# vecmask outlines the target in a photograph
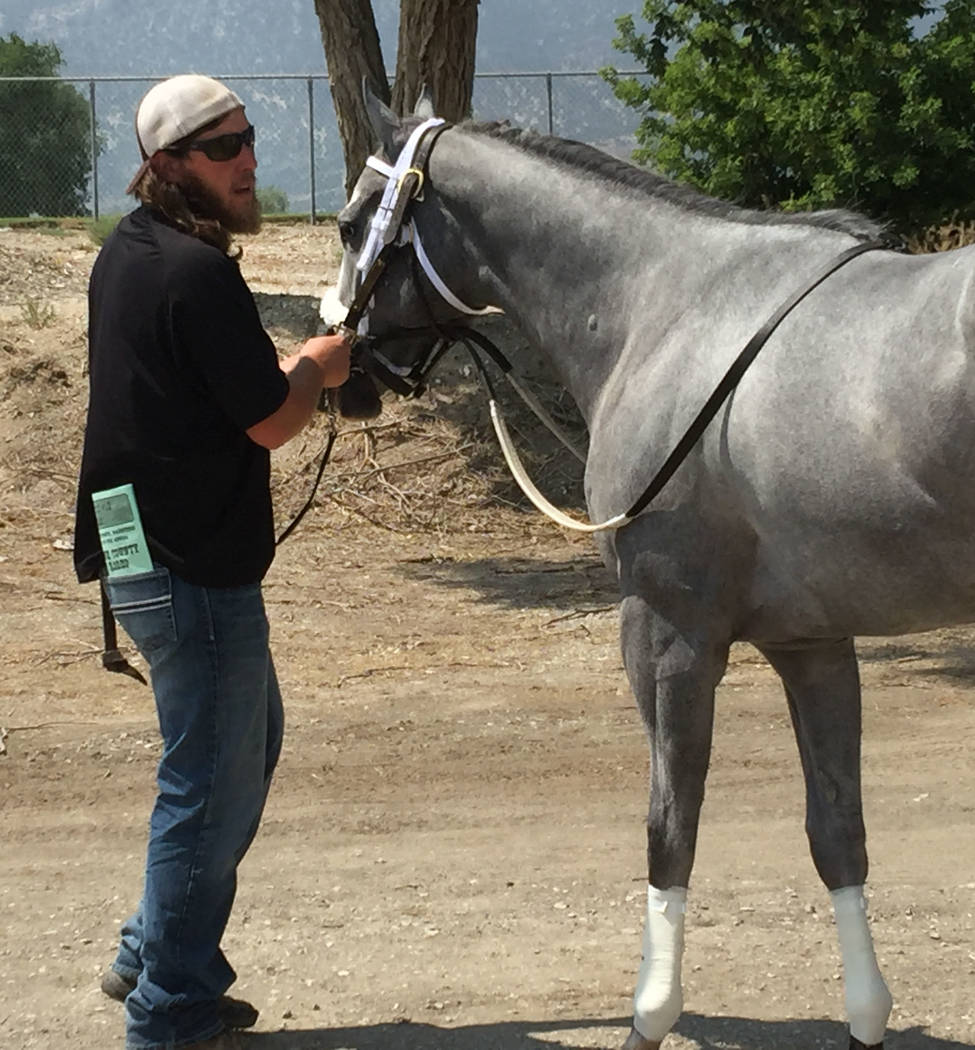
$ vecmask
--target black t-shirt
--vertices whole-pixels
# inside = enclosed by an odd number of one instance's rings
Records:
[[[104,565],[91,500],[92,492],[132,482],[152,556],[187,581],[206,586],[237,586],[261,581],[274,555],[273,517],[269,486],[269,452],[248,438],[245,430],[275,412],[287,398],[289,386],[236,261],[210,245],[174,229],[144,206],[124,218],[106,241],[93,267],[89,290],[89,342],[90,398],[78,496],[74,556],[79,581],[95,580]]]

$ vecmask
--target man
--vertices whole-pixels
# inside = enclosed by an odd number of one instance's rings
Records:
[[[105,994],[125,1001],[127,1050],[180,1047],[216,1050],[236,1045],[228,1030],[253,1026],[258,1014],[250,1004],[224,995],[236,976],[219,947],[236,891],[236,870],[257,829],[281,742],[283,719],[260,587],[275,552],[267,452],[293,437],[311,419],[323,387],[338,387],[348,376],[349,346],[339,335],[313,338],[280,364],[231,251],[231,235],[259,229],[253,132],[238,95],[211,78],[187,74],[154,86],[139,104],[135,126],[144,161],[129,189],[142,204],[109,236],[93,268],[89,294],[90,401],[77,505],[75,564],[80,581],[102,579],[113,611],[149,665],[164,749],[158,768],[158,795],[152,812],[142,901],[123,928],[118,956],[101,983]],[[120,576],[116,560],[105,567],[92,494],[131,484],[148,548],[151,570]]]

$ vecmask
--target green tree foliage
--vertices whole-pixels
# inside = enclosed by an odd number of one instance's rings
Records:
[[[259,185],[257,189],[257,196],[262,214],[268,215],[273,214],[286,214],[289,210],[289,199],[285,191],[274,185],[263,186]]]
[[[935,9],[923,0],[856,0],[783,4],[778,0],[645,0],[642,12],[650,33],[639,33],[631,15],[617,19],[616,49],[634,56],[650,75],[648,82],[602,70],[618,98],[642,113],[634,157],[711,194],[750,206],[801,209],[839,205],[856,207],[907,230],[936,222],[953,212],[966,219],[975,215],[975,0],[946,0],[942,16],[922,37],[915,36],[919,18]]]
[[[90,119],[87,101],[74,87],[62,81],[0,81],[0,216],[22,216],[32,214],[59,216],[86,214],[85,204],[91,168]],[[55,77],[62,64],[61,53],[54,44],[28,43],[15,34],[0,38],[0,77]]]

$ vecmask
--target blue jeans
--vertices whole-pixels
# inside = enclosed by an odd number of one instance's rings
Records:
[[[283,726],[282,704],[269,647],[268,627],[260,584],[231,588],[208,588],[187,583],[160,566],[148,573],[104,581],[114,613],[149,665],[164,749],[157,771],[158,793],[150,821],[144,892],[137,911],[125,924],[114,970],[138,983],[126,1000],[128,1050],[168,1050],[208,1038],[222,1031],[216,1003],[236,977],[219,946],[236,894],[236,869],[256,833],[281,745]]]

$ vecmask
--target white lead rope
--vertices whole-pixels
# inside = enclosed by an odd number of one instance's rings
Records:
[[[624,513],[599,524],[581,521],[570,516],[556,507],[539,491],[530,478],[512,442],[508,431],[496,402],[492,397],[489,401],[491,418],[506,462],[512,475],[524,494],[536,508],[556,523],[566,528],[585,533],[592,533],[618,529],[633,520]]]

